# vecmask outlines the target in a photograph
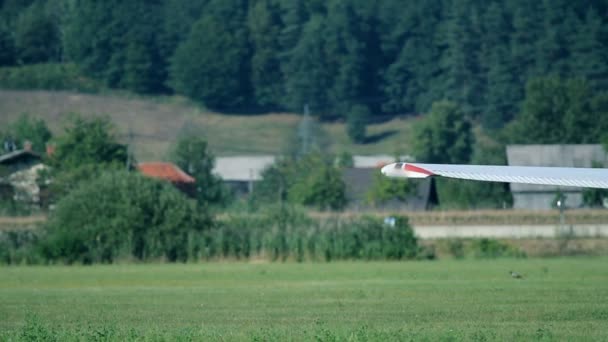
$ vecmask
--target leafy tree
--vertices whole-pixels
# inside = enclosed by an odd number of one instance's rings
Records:
[[[20,62],[26,64],[60,60],[59,59],[61,55],[60,44],[60,34],[59,29],[50,16],[46,13],[42,2],[36,2],[19,14],[16,24],[15,33],[15,46],[17,58]]]
[[[46,237],[42,246],[43,254],[50,260],[72,263],[111,263],[121,259],[183,261],[193,257],[195,253],[188,248],[188,240],[192,234],[209,228],[212,224],[210,216],[195,205],[168,183],[124,171],[105,172],[96,178],[86,182],[58,202],[56,209],[52,212],[46,227]]]
[[[285,79],[285,90],[284,107],[298,112],[304,105],[308,104],[314,112],[321,113],[329,107],[329,98],[326,90],[331,86],[331,72],[327,67],[325,62],[327,57],[320,37],[324,34],[326,24],[324,18],[319,15],[315,15],[305,24],[300,38],[297,44],[289,53],[289,61],[285,64],[283,72]]]
[[[350,138],[353,142],[360,143],[364,143],[366,138],[366,127],[370,114],[369,109],[362,105],[356,105],[352,107],[347,116],[347,133]]]
[[[10,66],[15,64],[16,60],[16,54],[15,43],[10,31],[6,25],[0,23],[0,66]]]
[[[605,123],[598,114],[607,109],[601,105],[602,101],[600,95],[596,98],[585,80],[579,79],[562,80],[555,77],[533,79],[526,85],[526,96],[523,103],[522,110],[508,129],[511,142],[518,143],[597,143],[604,134],[598,127],[606,128]]]
[[[311,153],[297,160],[283,159],[278,160],[275,164],[262,172],[262,179],[254,190],[254,198],[260,201],[273,203],[280,202],[288,202],[317,208],[321,210],[342,210],[346,204],[345,184],[342,179],[340,171],[321,155],[317,153]]]
[[[251,57],[251,81],[254,92],[255,100],[257,104],[263,107],[277,107],[281,102],[283,94],[283,76],[281,72],[280,62],[280,55],[276,52],[280,51],[280,33],[284,27],[281,19],[280,6],[278,1],[274,0],[260,0],[255,3],[248,13],[248,25],[249,33],[253,46],[253,53]]]
[[[445,101],[441,101],[433,104],[430,112],[417,126],[415,130],[413,146],[417,160],[430,163],[469,163],[473,150],[474,136],[470,124],[462,110],[453,102]]]
[[[36,118],[32,118],[27,114],[22,114],[16,121],[9,125],[8,131],[4,132],[4,138],[11,138],[17,147],[23,147],[25,142],[28,141],[32,144],[32,150],[42,153],[46,152],[46,144],[51,139],[52,135],[46,123],[43,119]]]
[[[210,108],[221,110],[232,109],[244,106],[250,99],[249,65],[247,61],[250,54],[245,23],[244,1],[240,0],[222,1],[214,1],[209,5],[213,10],[205,13],[202,17],[193,27],[189,37],[178,47],[173,59],[171,69],[171,83],[174,90],[196,100],[200,101]]]
[[[479,42],[475,37],[478,33],[478,28],[473,25],[477,23],[471,19],[474,8],[469,1],[453,1],[447,10],[443,35],[444,42],[446,47],[441,56],[440,63],[442,70],[440,78],[443,89],[443,98],[453,101],[459,104],[468,115],[475,114],[479,111],[481,87],[481,80],[476,76],[479,71],[479,57],[477,53],[479,49]]]
[[[373,178],[371,187],[366,195],[367,199],[367,202],[375,206],[386,202],[390,200],[396,199],[402,202],[406,202],[408,197],[411,195],[415,188],[414,184],[408,180],[389,178],[383,175],[379,171],[373,173]]]
[[[587,11],[584,20],[577,26],[576,35],[572,43],[572,52],[573,56],[570,60],[572,64],[571,67],[573,74],[583,78],[589,81],[594,89],[608,89],[608,66],[605,62],[608,57],[607,45],[605,41],[602,37],[605,37],[607,26],[594,8],[590,7]]]
[[[214,157],[208,149],[206,140],[197,136],[186,134],[180,137],[173,149],[171,160],[183,170],[194,177],[196,181],[196,199],[199,205],[206,208],[210,207],[225,206],[229,199],[229,194],[223,183],[221,178],[213,173],[213,170],[215,162]]]
[[[345,183],[342,179],[340,170],[327,163],[320,155],[311,154],[297,162],[297,168],[293,174],[296,178],[292,180],[292,184],[288,191],[288,198],[291,202],[308,206],[315,207],[321,210],[341,210],[345,207],[347,202],[346,197]]]
[[[64,133],[54,140],[55,146],[54,154],[47,160],[51,168],[51,172],[42,179],[42,184],[47,177],[52,178],[51,187],[51,202],[55,201],[65,195],[78,186],[80,182],[94,179],[106,170],[124,169],[127,164],[128,156],[127,146],[118,142],[114,132],[114,127],[108,117],[84,118],[74,114]]]

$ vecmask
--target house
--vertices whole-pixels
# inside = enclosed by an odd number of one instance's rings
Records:
[[[582,144],[580,145],[508,145],[506,149],[508,165],[517,166],[543,166],[566,167],[592,167],[596,164],[601,165],[607,165],[608,159],[606,152],[601,145],[593,144]],[[566,207],[575,208],[583,206],[583,189],[574,187],[561,187],[557,186],[511,183],[510,187],[513,197],[513,205],[514,209],[547,210],[552,209],[552,204],[559,192],[566,196]]]
[[[178,189],[190,196],[194,196],[196,189],[195,179],[182,170],[175,164],[167,162],[144,162],[137,165],[138,170],[144,175],[153,178],[161,179],[170,182]]]
[[[36,204],[40,204],[40,188],[37,181],[39,172],[47,167],[42,162],[41,156],[33,151],[26,145],[25,149],[11,151],[0,156],[0,194],[3,199],[10,196],[13,200],[27,203]]]

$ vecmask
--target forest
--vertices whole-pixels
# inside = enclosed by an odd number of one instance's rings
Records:
[[[0,0],[0,68],[46,65],[48,71],[58,64],[75,68],[78,73],[110,89],[123,89],[142,94],[181,94],[215,111],[230,113],[253,113],[271,111],[301,112],[306,104],[319,119],[370,122],[428,112],[435,101],[449,100],[457,104],[467,117],[489,130],[502,129],[523,110],[527,84],[553,84],[565,89],[575,87],[569,98],[588,97],[582,105],[596,108],[585,111],[594,117],[608,102],[603,92],[608,90],[608,0],[567,1],[563,0],[527,1],[444,0],[414,1],[392,0],[371,1],[363,0],[158,0],[108,1],[80,0]],[[580,142],[580,137],[569,142]]]

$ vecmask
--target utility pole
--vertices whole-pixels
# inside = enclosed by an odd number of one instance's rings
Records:
[[[131,168],[132,160],[132,150],[133,140],[134,136],[131,124],[129,124],[128,133],[127,153],[126,169],[128,172]]]
[[[312,143],[311,140],[311,126],[312,124],[310,116],[308,104],[304,104],[303,117],[301,121],[299,126],[298,133],[301,143],[300,155],[306,155],[310,151]]]

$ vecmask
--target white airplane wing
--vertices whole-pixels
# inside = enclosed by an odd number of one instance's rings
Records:
[[[384,166],[381,170],[383,174],[389,177],[406,178],[424,178],[434,176],[438,176],[450,178],[484,181],[518,183],[598,188],[608,189],[608,169],[594,168],[545,167],[519,166],[462,165],[450,164],[395,163],[394,163]]]

